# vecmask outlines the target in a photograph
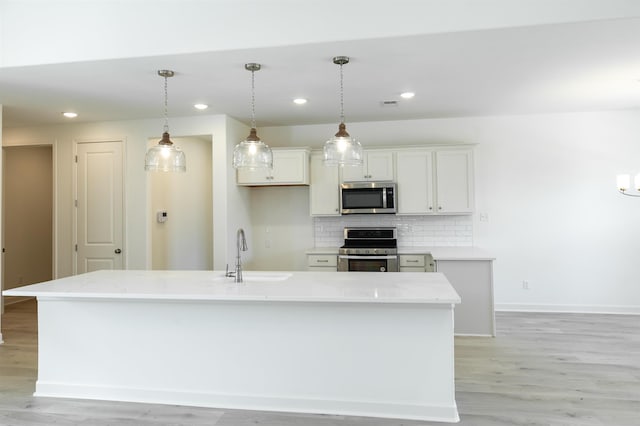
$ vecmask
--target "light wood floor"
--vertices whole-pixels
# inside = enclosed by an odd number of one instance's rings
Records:
[[[520,425],[581,425],[640,426],[640,316],[606,315],[498,313],[497,318],[498,338],[456,337],[456,395],[461,418],[460,426]],[[2,320],[2,328],[5,344],[0,346],[0,425],[75,425],[92,426],[117,425],[156,426],[160,425],[273,426],[305,425],[312,426],[394,426],[443,425],[436,423],[354,417],[293,414],[143,404],[33,397],[37,368],[37,341],[36,302],[30,301],[8,306]]]

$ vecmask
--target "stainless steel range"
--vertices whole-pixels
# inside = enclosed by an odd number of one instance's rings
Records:
[[[361,272],[371,271],[382,272],[399,272],[399,266],[397,248],[397,232],[395,227],[352,227],[350,228],[344,228],[344,245],[339,249],[338,264],[338,271]]]

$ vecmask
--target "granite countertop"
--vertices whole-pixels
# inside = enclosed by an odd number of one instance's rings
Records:
[[[486,250],[478,247],[406,247],[398,246],[398,254],[431,254],[435,260],[496,260],[494,256]],[[315,254],[318,255],[324,254],[333,255],[338,255],[338,247],[316,247],[306,251],[306,254],[311,255]]]
[[[460,297],[442,273],[368,273],[348,274],[337,272],[320,272],[284,271],[280,272],[244,271],[244,283],[235,283],[232,278],[225,277],[223,271],[142,271],[104,270],[64,278],[3,291],[4,296],[34,296],[47,299],[107,299],[188,300],[249,301],[264,302],[328,302],[385,303],[451,304],[460,303]]]

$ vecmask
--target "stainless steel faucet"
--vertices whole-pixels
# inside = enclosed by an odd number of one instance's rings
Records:
[[[242,272],[241,255],[241,251],[247,251],[248,249],[244,231],[241,227],[237,231],[237,252],[235,268],[235,277],[234,281],[237,283],[243,282]]]

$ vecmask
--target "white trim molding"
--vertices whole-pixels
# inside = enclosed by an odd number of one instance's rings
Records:
[[[612,314],[635,315],[640,315],[640,306],[614,305],[572,305],[538,304],[496,303],[495,310],[499,312],[528,312],[551,313],[576,313],[599,314]]]

